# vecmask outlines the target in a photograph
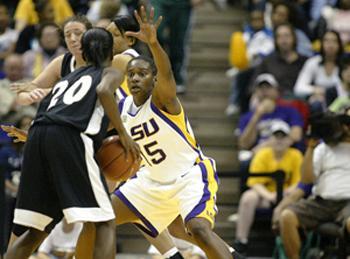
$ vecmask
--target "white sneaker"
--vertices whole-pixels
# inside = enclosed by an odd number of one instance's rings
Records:
[[[232,222],[237,222],[239,217],[238,213],[233,213],[235,214],[230,214],[232,215],[228,216],[227,221]]]
[[[225,112],[226,116],[230,116],[238,114],[240,111],[239,107],[237,105],[233,104],[229,104],[226,109]]]

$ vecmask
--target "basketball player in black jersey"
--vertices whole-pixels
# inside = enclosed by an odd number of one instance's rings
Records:
[[[82,67],[60,80],[55,86],[51,95],[47,96],[48,100],[42,102],[38,113],[30,130],[24,154],[23,169],[15,212],[14,223],[30,228],[9,248],[5,259],[28,258],[36,248],[64,215],[69,223],[78,221],[89,222],[94,222],[96,227],[96,237],[94,253],[94,258],[112,259],[115,255],[115,248],[114,215],[103,178],[94,159],[94,152],[99,146],[106,131],[108,122],[105,113],[109,118],[111,123],[117,130],[124,148],[135,158],[139,158],[139,149],[126,132],[122,124],[113,94],[114,85],[119,85],[123,79],[120,73],[108,67],[111,62],[113,55],[112,51],[113,41],[111,34],[105,30],[96,28],[90,30],[85,33],[82,40],[83,56],[87,63],[87,67]]]

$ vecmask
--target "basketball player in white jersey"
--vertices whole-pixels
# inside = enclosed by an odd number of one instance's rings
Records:
[[[171,69],[169,59],[157,40],[156,30],[161,21],[153,22],[154,10],[148,18],[142,6],[141,11],[141,18],[136,12],[135,15],[140,25],[140,32],[126,32],[125,35],[135,37],[144,42],[149,46],[155,61],[155,66],[151,59],[140,56],[132,59],[128,64],[127,70],[128,86],[132,95],[124,99],[119,103],[119,107],[124,125],[132,137],[140,146],[143,158],[144,165],[138,172],[136,177],[129,180],[116,191],[112,197],[113,208],[116,212],[116,223],[121,224],[133,222],[142,230],[152,236],[156,236],[165,230],[180,214],[189,233],[210,259],[233,258],[224,241],[215,234],[212,230],[216,213],[215,198],[218,187],[218,180],[215,170],[215,161],[209,158],[204,157],[196,142],[182,107],[176,96],[176,86]],[[82,235],[90,235],[94,231],[85,227]],[[88,250],[86,242],[84,247]]]

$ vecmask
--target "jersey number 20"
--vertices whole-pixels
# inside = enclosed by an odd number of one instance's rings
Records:
[[[52,107],[56,105],[59,99],[62,95],[64,92],[63,99],[63,103],[67,105],[71,105],[73,103],[80,101],[88,92],[91,87],[92,83],[92,79],[90,75],[87,75],[83,76],[78,80],[66,91],[67,88],[69,84],[68,80],[65,80],[58,83],[54,86],[53,91],[53,96],[47,110],[51,109]]]

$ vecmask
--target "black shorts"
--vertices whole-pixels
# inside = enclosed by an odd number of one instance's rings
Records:
[[[48,230],[54,226],[64,215],[68,223],[80,221],[95,222],[107,221],[113,219],[114,215],[105,182],[103,177],[94,158],[93,142],[91,138],[70,127],[54,125],[36,125],[31,128],[28,136],[28,140],[25,147],[21,178],[17,200],[14,219],[14,223],[42,230]]]

